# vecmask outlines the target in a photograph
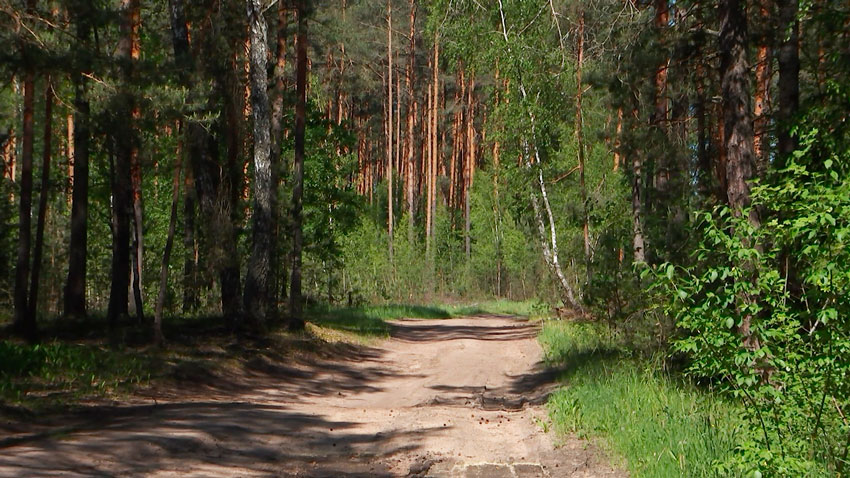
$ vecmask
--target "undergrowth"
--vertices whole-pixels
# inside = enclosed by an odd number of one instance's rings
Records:
[[[711,393],[701,390],[686,382],[660,372],[661,367],[649,359],[630,353],[618,337],[601,323],[547,322],[539,336],[549,364],[563,368],[566,385],[551,396],[548,405],[551,420],[559,432],[597,439],[616,457],[622,459],[633,477],[640,478],[730,476],[719,471],[716,465],[725,461],[733,451],[741,431],[738,408]]]
[[[126,352],[106,349],[97,345],[56,342],[32,345],[0,340],[0,398],[5,403],[15,404],[35,397],[52,398],[53,403],[74,400],[90,395],[106,395],[148,380],[153,367],[150,357]]]

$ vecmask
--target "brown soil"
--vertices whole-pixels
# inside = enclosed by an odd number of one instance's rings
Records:
[[[393,322],[392,337],[374,347],[342,348],[341,356],[288,365],[260,356],[246,362],[247,375],[238,387],[160,390],[127,403],[93,407],[53,420],[63,426],[28,426],[17,422],[14,436],[0,437],[0,477],[388,477],[392,476],[445,477],[622,477],[626,474],[606,464],[592,445],[573,438],[557,438],[542,430],[547,419],[542,404],[554,386],[555,372],[542,368],[536,325],[509,317],[483,316],[446,320],[406,320]],[[190,369],[177,374],[197,375]]]

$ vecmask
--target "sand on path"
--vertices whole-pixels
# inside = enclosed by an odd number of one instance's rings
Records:
[[[491,315],[437,320],[394,320],[391,338],[347,356],[289,367],[267,364],[265,379],[254,382],[251,389],[140,404],[103,407],[61,430],[8,445],[0,453],[0,477],[392,477],[399,476],[472,478],[531,477],[625,477],[625,473],[610,466],[593,446],[577,439],[545,433],[546,411],[542,406],[555,384],[557,372],[543,368],[536,325],[513,317]]]

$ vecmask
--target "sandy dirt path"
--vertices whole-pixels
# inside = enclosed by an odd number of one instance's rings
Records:
[[[393,322],[392,338],[346,357],[292,367],[260,362],[254,366],[267,369],[250,391],[226,392],[149,403],[96,408],[50,434],[7,443],[0,453],[0,477],[446,477],[621,477],[626,475],[606,464],[594,447],[575,439],[557,439],[541,430],[547,415],[542,405],[554,385],[555,372],[542,369],[536,326],[510,317],[482,316],[445,320],[407,320]]]

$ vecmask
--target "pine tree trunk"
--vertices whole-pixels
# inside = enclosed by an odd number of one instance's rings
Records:
[[[272,197],[274,193],[273,175],[270,154],[271,143],[270,132],[270,109],[267,80],[267,26],[262,10],[262,0],[247,0],[247,10],[250,32],[250,63],[251,109],[253,117],[254,169],[253,205],[252,218],[252,251],[247,273],[244,296],[244,306],[249,326],[256,330],[263,330],[267,322],[275,316],[275,308],[270,299],[271,258],[273,248]]]
[[[782,39],[779,47],[778,60],[779,79],[778,84],[778,96],[779,104],[777,118],[777,168],[782,168],[786,163],[787,159],[797,147],[797,138],[792,134],[791,130],[793,119],[799,108],[800,94],[799,77],[800,73],[799,42],[798,0],[777,0],[779,8],[779,33]]]
[[[388,60],[387,81],[387,163],[386,168],[388,212],[388,251],[390,263],[393,263],[393,244],[394,240],[393,225],[394,218],[393,207],[393,163],[394,159],[393,148],[393,143],[394,139],[393,130],[394,111],[393,104],[393,62],[392,39],[392,3],[388,0],[387,5],[387,20],[388,24],[387,31],[387,56]]]
[[[32,66],[26,65],[23,84],[24,96],[22,138],[21,171],[19,207],[19,232],[14,295],[14,328],[16,332],[32,341],[36,339],[37,331],[36,324],[28,314],[28,280],[30,275],[31,221],[33,174],[34,125],[34,99],[35,75]],[[28,14],[34,14],[36,4],[35,0],[28,0],[26,5]],[[22,46],[24,57],[29,57],[28,47]]]
[[[304,178],[304,154],[306,110],[307,59],[306,32],[306,25],[304,0],[300,0],[298,4],[298,26],[296,52],[296,90],[297,98],[295,114],[295,129],[294,133],[295,151],[293,178],[293,193],[291,219],[292,223],[292,239],[293,237],[291,284],[289,302],[289,328],[297,330],[304,328],[302,293],[301,288],[302,246],[303,239],[302,220],[303,182]]]
[[[721,21],[720,42],[724,135],[724,143],[728,160],[727,167],[727,192],[729,204],[733,214],[737,216],[742,215],[744,209],[750,205],[750,191],[748,182],[754,177],[754,136],[748,84],[747,39],[747,26],[744,5],[741,0],[722,0],[720,6]],[[743,313],[738,330],[742,337],[744,346],[749,349],[759,349],[759,338],[751,331],[752,315]],[[748,219],[752,225],[758,227],[760,219],[754,207],[749,214]],[[750,238],[740,237],[746,245]],[[751,300],[743,295],[742,300],[746,302]],[[741,267],[751,269],[751,265],[745,264]]]
[[[414,172],[415,173],[414,137],[415,121],[417,110],[416,98],[413,90],[415,62],[415,35],[416,5],[415,0],[409,0],[410,13],[409,18],[409,26],[410,44],[408,64],[406,70],[405,81],[408,98],[408,105],[406,118],[407,124],[406,188],[408,216],[408,242],[413,245],[415,230]]]
[[[91,16],[86,2],[78,2],[73,12],[77,36],[80,44],[77,48],[77,59],[80,70],[73,73],[74,96],[73,133],[73,181],[68,273],[64,293],[64,312],[66,316],[80,318],[86,316],[87,246],[87,237],[90,125],[87,80],[84,75],[90,68],[90,55],[84,50],[89,46],[90,28],[89,20]]]
[[[768,37],[764,30],[770,19],[768,8],[768,0],[758,0],[759,19],[764,26],[759,35],[756,58],[756,79],[754,105],[754,149],[757,169],[759,177],[765,172],[769,164],[766,136],[767,120],[767,103],[770,78],[770,56],[768,44]]]
[[[469,84],[467,88],[466,125],[465,169],[464,182],[464,232],[465,252],[467,261],[471,260],[471,239],[470,235],[471,223],[471,189],[473,184],[473,180],[475,164],[475,140],[473,98],[475,86],[475,81],[471,72],[469,75]]]
[[[281,283],[285,282],[284,277],[279,268],[282,261],[279,244],[281,244],[281,225],[277,192],[280,188],[286,167],[281,156],[284,107],[286,52],[286,41],[287,33],[286,29],[288,22],[286,6],[287,2],[280,1],[278,5],[277,15],[276,56],[274,71],[274,84],[272,100],[271,127],[271,147],[270,152],[272,167],[274,195],[272,193],[272,214],[274,241],[275,246],[272,252],[272,256],[270,284],[270,301],[276,308],[280,299]]]
[[[135,143],[133,124],[136,113],[134,100],[129,86],[133,76],[133,66],[138,56],[139,0],[121,0],[121,19],[118,55],[123,64],[123,84],[119,93],[119,126],[116,139],[117,147],[112,185],[113,207],[113,242],[110,296],[107,315],[110,326],[115,327],[120,317],[128,315],[130,267],[130,227],[129,220],[133,213],[133,191],[131,175],[137,153]],[[137,313],[141,313],[137,296]],[[134,279],[134,290],[137,283]]]
[[[754,177],[754,137],[748,78],[749,67],[747,59],[747,26],[743,0],[721,0],[721,22],[720,43],[724,133],[724,141],[727,157],[727,193],[730,206],[736,214],[740,214],[742,209],[750,205],[750,190],[748,182]],[[754,224],[758,224],[758,214],[753,210],[749,218]]]

